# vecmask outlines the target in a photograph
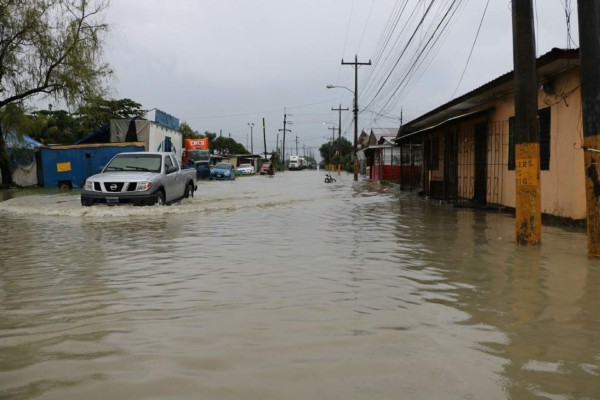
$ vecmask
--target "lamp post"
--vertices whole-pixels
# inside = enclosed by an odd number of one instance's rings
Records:
[[[338,86],[329,84],[331,85],[326,85],[327,89],[338,88],[342,88],[347,90],[353,94],[354,100],[353,112],[354,116],[354,138],[353,149],[354,169],[353,167],[354,175],[354,181],[358,181],[358,171],[357,148],[357,136],[358,138],[357,130],[358,108],[356,92],[344,86]]]
[[[249,125],[251,130],[250,136],[250,140],[251,154],[255,154],[253,152],[253,131],[254,123],[248,123],[248,127]]]

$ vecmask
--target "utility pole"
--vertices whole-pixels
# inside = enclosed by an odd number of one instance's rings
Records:
[[[328,127],[328,129],[332,130],[332,138],[331,145],[329,151],[329,169],[332,170],[334,169],[333,158],[334,150],[335,130],[336,130],[335,126],[333,127]]]
[[[295,138],[296,148],[296,156],[298,156],[298,137],[296,134]]]
[[[357,148],[357,140],[358,136],[357,132],[358,114],[358,76],[357,74],[359,65],[371,65],[371,60],[367,63],[359,63],[357,59],[357,55],[355,55],[355,62],[347,62],[347,63],[342,60],[342,65],[353,65],[355,69],[355,79],[354,102],[353,112],[354,114],[354,143],[353,147],[354,169],[354,181],[358,181],[358,171]]]
[[[516,197],[516,239],[519,244],[535,245],[541,243],[541,206],[539,133],[536,58],[535,57],[535,41],[532,0],[512,0],[512,17],[515,94],[515,122],[514,126]]]
[[[249,124],[251,130],[250,135],[250,140],[251,154],[254,154],[253,149],[253,131],[254,123],[248,123],[248,126]]]
[[[600,6],[597,1],[578,0],[578,14],[580,45],[582,112],[583,129],[585,178],[586,192],[588,249],[588,257],[600,258],[600,171],[598,166],[600,162],[600,71],[598,67],[600,63],[600,44],[598,40],[600,36]]]
[[[334,111],[338,111],[339,114],[338,131],[338,176],[341,175],[341,111],[347,111],[350,109],[346,108],[342,109],[340,104],[339,108],[333,108],[330,110]]]
[[[267,158],[267,152],[266,135],[266,131],[265,120],[264,116],[262,120],[263,122],[263,134],[264,146],[265,162]]]
[[[291,132],[291,130],[287,129],[286,130],[286,125],[292,123],[289,121],[287,121],[287,115],[285,107],[284,109],[284,125],[283,129],[279,129],[279,131],[283,131],[283,136],[282,155],[283,168],[285,171],[285,140],[286,132]]]

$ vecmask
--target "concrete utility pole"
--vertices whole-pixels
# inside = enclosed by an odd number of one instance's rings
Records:
[[[539,244],[541,240],[541,205],[540,182],[540,143],[538,113],[537,76],[535,52],[535,41],[532,0],[512,0],[513,50],[515,86],[515,122],[514,126],[516,197],[516,239],[519,244]]]
[[[580,45],[582,113],[584,144],[584,162],[586,177],[587,226],[588,240],[588,257],[600,258],[600,171],[598,165],[600,161],[600,68],[600,40],[600,5],[598,1],[578,0],[578,14]]]
[[[358,171],[357,148],[357,140],[358,136],[357,132],[358,114],[358,76],[357,74],[359,65],[371,65],[371,60],[367,63],[359,63],[357,60],[357,55],[355,55],[355,62],[347,62],[347,63],[342,60],[342,65],[353,65],[355,69],[355,79],[354,102],[353,112],[354,114],[354,143],[353,147],[354,169],[354,181],[358,181]]]
[[[341,175],[341,111],[347,111],[350,109],[346,108],[342,109],[340,104],[339,108],[333,108],[330,110],[335,111],[339,111],[338,135],[338,175]]]
[[[266,131],[265,118],[262,119],[263,125],[263,134],[264,146],[265,162],[267,158],[267,152],[266,135]]]
[[[253,149],[253,131],[254,123],[248,123],[248,126],[249,124],[251,130],[250,135],[250,140],[251,154],[254,154]]]
[[[291,132],[291,130],[287,129],[286,130],[286,125],[292,123],[289,121],[287,121],[287,115],[285,107],[284,110],[284,125],[283,129],[279,129],[279,131],[283,131],[283,137],[282,154],[282,158],[283,168],[285,171],[285,140],[286,132]]]

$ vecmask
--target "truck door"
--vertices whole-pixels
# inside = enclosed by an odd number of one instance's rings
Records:
[[[175,166],[171,157],[171,155],[166,155],[164,158],[164,171],[165,173],[163,183],[165,188],[166,194],[166,201],[170,201],[178,197],[178,182],[177,178],[180,170],[173,172],[168,172],[168,169]]]

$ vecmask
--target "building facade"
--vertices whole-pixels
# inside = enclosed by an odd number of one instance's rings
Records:
[[[424,195],[466,205],[499,206],[514,208],[516,196],[514,142],[512,129],[515,113],[515,104],[513,76],[512,71],[404,125],[395,141],[401,147],[407,149],[411,147],[421,154],[422,164],[418,188]],[[586,217],[584,164],[582,144],[581,100],[578,50],[554,49],[537,59],[538,83],[538,114],[540,133],[540,171],[541,209],[544,214],[581,220]],[[400,175],[400,184],[407,188],[409,178],[415,179],[414,173],[408,176]],[[413,162],[401,157],[403,167]]]

